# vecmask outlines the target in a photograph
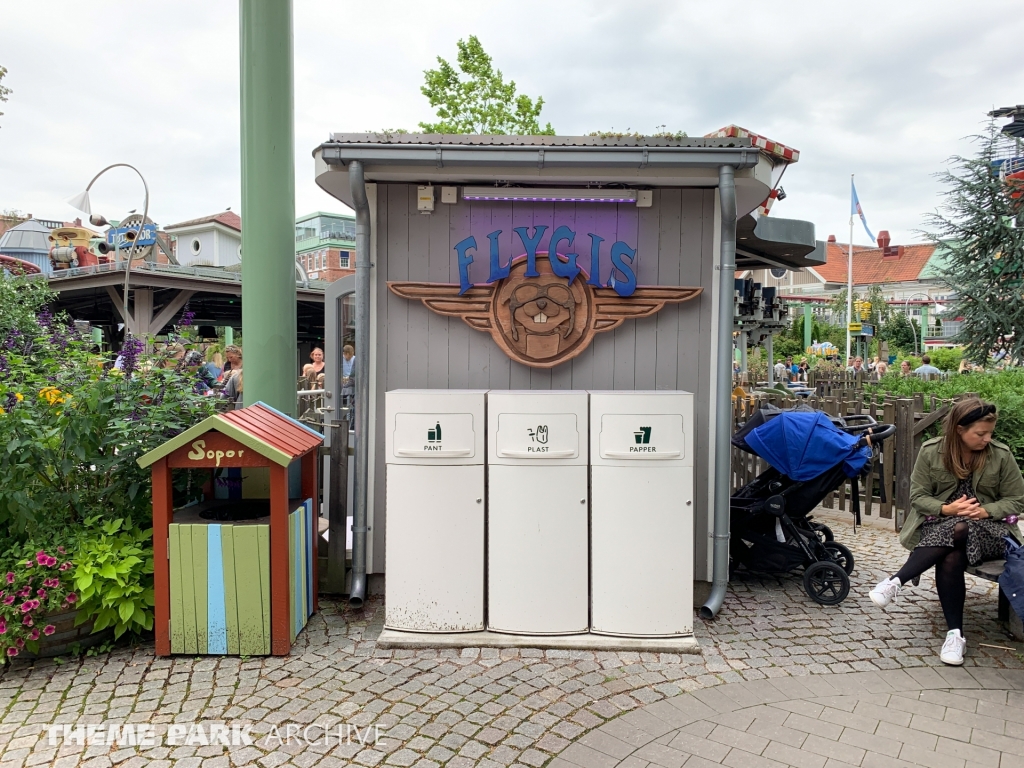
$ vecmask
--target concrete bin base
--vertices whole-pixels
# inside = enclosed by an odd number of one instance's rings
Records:
[[[456,648],[480,647],[503,648],[531,648],[565,650],[655,652],[683,654],[701,654],[699,642],[692,636],[672,638],[635,638],[603,636],[589,633],[557,636],[532,636],[503,634],[485,631],[464,633],[418,633],[384,629],[377,640],[377,647],[385,649]]]

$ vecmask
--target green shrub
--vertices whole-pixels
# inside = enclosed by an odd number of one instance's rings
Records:
[[[947,371],[954,372],[958,371],[960,364],[963,358],[963,349],[958,347],[956,348],[937,348],[929,350],[928,354],[931,360],[931,364],[943,371]]]

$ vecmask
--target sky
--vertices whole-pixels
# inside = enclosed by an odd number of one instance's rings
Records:
[[[415,127],[435,117],[420,89],[424,70],[435,66],[437,55],[455,61],[457,40],[475,34],[519,92],[546,99],[541,118],[563,136],[613,129],[651,133],[666,129],[700,136],[733,123],[801,151],[801,158],[782,179],[787,196],[771,214],[815,222],[818,239],[849,240],[850,175],[855,173],[859,198],[873,232],[887,228],[895,244],[920,241],[925,214],[939,206],[942,187],[935,177],[952,155],[972,152],[969,137],[984,129],[990,109],[1024,102],[1024,68],[1018,63],[1024,24],[1018,0],[863,2],[852,4],[809,2],[606,1],[352,2],[294,0],[296,213],[348,210],[315,185],[311,152],[331,133]],[[151,217],[163,226],[223,210],[240,211],[238,3],[227,0],[6,1],[0,23],[0,64],[10,70],[3,83],[14,90],[0,117],[0,210],[18,210],[41,218],[70,220],[77,213],[65,202],[109,163],[128,162],[139,168],[151,189]],[[117,168],[93,187],[93,208],[114,219],[142,206],[142,184],[129,170]],[[858,221],[853,242],[871,242]]]

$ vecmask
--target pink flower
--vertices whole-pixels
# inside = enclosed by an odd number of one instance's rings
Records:
[[[57,559],[52,556],[48,556],[43,564],[48,567],[51,567],[57,564]]]
[[[43,630],[43,634],[47,636],[51,635],[55,633],[55,625],[46,625]]]
[[[38,629],[33,629],[29,636],[29,640],[34,641],[38,640],[40,636],[40,633]]]
[[[47,595],[47,594],[46,590],[42,589],[38,589],[36,593],[37,596],[42,599],[46,599]]]
[[[20,597],[28,597],[31,593],[31,587],[27,586],[19,590],[17,594]]]
[[[19,638],[15,641],[15,644],[19,649],[24,647],[25,643],[23,639]]]
[[[43,581],[43,586],[47,588],[54,588],[59,587],[60,583],[59,578],[50,578]]]
[[[23,619],[23,626],[33,626],[34,622],[30,614],[26,614]]]
[[[6,575],[6,579],[8,584],[12,584],[15,580],[15,574],[12,572],[8,572]]]
[[[23,613],[26,613],[37,608],[40,604],[38,600],[28,600],[23,603],[20,608]]]
[[[57,550],[60,554],[66,554],[66,551],[64,547],[58,545]]]
[[[7,628],[5,619],[1,618],[0,619],[0,634],[5,634]]]
[[[12,605],[15,599],[15,595],[9,595],[3,599],[3,603],[6,605]]]
[[[72,592],[66,596],[66,602],[72,604],[76,602],[78,598],[76,594]]]
[[[45,565],[50,556],[49,556],[42,550],[36,553],[36,561],[41,565]]]
[[[14,647],[9,647],[6,652],[9,657],[13,657],[17,656],[19,652],[18,648]]]
[[[32,560],[28,560],[25,564],[25,568],[29,569],[32,568],[34,564]]]
[[[73,563],[69,562],[65,562],[60,566],[59,570],[61,571],[65,571],[71,568]]]

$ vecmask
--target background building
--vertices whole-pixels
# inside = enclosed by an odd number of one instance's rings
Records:
[[[173,238],[175,254],[179,264],[183,266],[201,266],[226,267],[239,264],[241,260],[241,218],[234,212],[227,210],[221,213],[190,220],[167,226],[164,231]]]
[[[354,273],[355,261],[355,216],[320,212],[316,212],[297,219],[295,227],[296,259],[310,278],[331,282]]]

